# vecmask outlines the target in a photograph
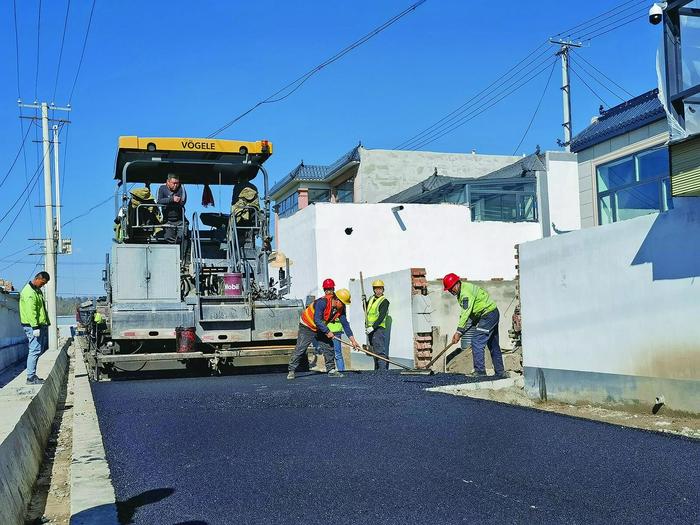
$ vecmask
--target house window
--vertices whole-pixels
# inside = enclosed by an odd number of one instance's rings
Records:
[[[669,164],[668,150],[665,146],[644,151],[601,165],[597,167],[597,179],[599,223],[606,224],[661,211],[666,211],[673,207],[670,191]]]
[[[352,203],[354,200],[354,181],[351,179],[335,187],[336,198],[336,202],[341,203]]]
[[[536,199],[536,183],[534,182],[502,184],[494,183],[487,185],[480,185],[474,184],[469,186],[469,199],[471,207],[473,221],[533,222],[538,221]]]
[[[278,214],[280,218],[290,216],[298,210],[298,193],[299,192],[295,191],[280,202],[278,204]]]
[[[330,189],[308,189],[308,200],[309,204],[317,202],[330,202]]]

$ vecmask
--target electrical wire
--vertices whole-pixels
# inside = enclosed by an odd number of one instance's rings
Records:
[[[544,41],[516,64],[507,70],[500,76],[490,84],[457,108],[417,134],[398,145],[394,149],[408,149],[410,145],[422,136],[430,132],[447,120],[454,115],[460,113],[462,109],[469,107],[480,99],[489,90],[497,84],[510,81],[513,77],[531,65],[546,53],[549,53],[548,48],[541,52],[531,60],[527,61],[544,46],[548,47],[549,41]]]
[[[551,69],[544,88],[537,105],[521,139],[518,144],[515,148],[513,152],[514,157],[522,144],[526,137],[536,117],[548,88],[557,62],[553,61]]]
[[[35,84],[34,99],[37,100],[38,98],[38,80],[39,76],[40,54],[40,44],[41,14],[42,0],[39,0],[38,5],[38,10],[37,33],[37,44],[36,61],[36,65]]]
[[[605,78],[621,90],[630,97],[634,97],[634,95],[628,91],[622,86],[616,82],[611,78],[586,59],[580,52],[576,52],[577,61],[579,58]]]
[[[70,4],[71,0],[67,0],[67,5],[62,34],[59,54],[58,63],[56,72],[54,88],[52,98],[52,102],[55,101],[58,83],[62,60],[65,39],[67,28],[67,24],[69,16]]]
[[[573,32],[574,30],[579,29],[583,26],[589,25],[592,22],[607,15],[611,14],[626,5],[636,2],[639,4],[648,3],[647,0],[629,0],[624,2],[609,10],[599,14],[562,32],[556,34],[555,36],[560,36],[563,38],[569,37]]]
[[[637,14],[633,14],[631,18],[627,18],[621,19],[606,25],[602,26],[597,29],[602,29],[610,26],[610,25],[619,23],[619,24],[611,28],[601,32],[597,32],[589,37],[590,33],[584,35],[577,38],[578,40],[585,41],[589,41],[593,39],[618,29],[631,23],[646,17],[646,14],[641,15]],[[618,22],[624,22],[623,24]]]
[[[610,107],[608,103],[585,81],[577,72],[572,66],[570,62],[569,67],[570,70],[591,92],[595,96],[602,102],[604,106]]]
[[[40,244],[38,243],[34,243],[21,249],[11,253],[7,255],[2,258],[0,258],[0,262],[4,262],[8,260],[10,258],[16,255],[25,251],[27,251],[34,248]]]
[[[601,16],[599,20],[585,27],[580,28],[578,32],[570,34],[570,39],[575,40],[582,40],[585,35],[594,33],[604,28],[619,22],[630,16],[637,16],[640,11],[640,7],[645,4],[648,6],[648,2],[642,0],[633,5],[629,6],[615,13],[608,16]],[[647,7],[642,8],[645,12]],[[630,13],[628,11],[637,11]]]
[[[610,89],[605,83],[601,81],[594,75],[589,72],[582,64],[575,60],[577,66],[581,72],[585,73],[586,75],[597,83],[615,97],[620,99],[623,103],[626,99]],[[570,64],[573,64],[574,62],[572,59],[573,55],[570,53],[569,58]]]
[[[81,69],[84,58],[92,21],[96,2],[96,0],[93,0],[91,8],[87,27],[83,43],[82,49],[78,66],[74,80],[72,86],[68,100],[68,104],[70,105]]]
[[[8,178],[12,171],[20,155],[24,150],[25,143],[29,133],[32,127],[29,127],[24,135],[18,151],[8,170],[6,174],[0,183],[0,188],[2,187]]]
[[[114,198],[113,194],[107,198],[94,205],[90,208],[84,212],[78,215],[63,223],[62,226],[64,227],[78,219],[83,217],[87,215],[97,208],[105,204]]]
[[[258,102],[245,111],[228,122],[212,133],[208,135],[208,139],[216,136],[262,105],[279,102],[290,96],[295,92],[314,75],[329,65],[339,60],[344,56],[371,39],[416,9],[428,0],[420,0],[386,21],[382,24],[360,38],[339,51],[334,55],[319,64],[266,98]]]
[[[452,132],[483,113],[515,92],[536,78],[541,74],[546,71],[550,64],[547,62],[544,67],[528,78],[524,79],[520,84],[518,84],[488,105],[480,109],[478,108],[465,116],[446,130],[444,130],[436,135],[434,134],[428,137],[422,142],[415,147],[419,149]],[[552,61],[556,63],[556,58]]]

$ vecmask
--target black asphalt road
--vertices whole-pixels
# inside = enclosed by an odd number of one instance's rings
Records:
[[[508,523],[700,523],[700,442],[467,398],[423,391],[424,387],[465,380],[445,375],[429,377],[366,373],[335,379],[311,374],[289,383],[281,373],[263,375],[126,381],[92,385],[122,520],[142,524],[246,524],[291,523],[318,524],[351,523],[385,524]]]

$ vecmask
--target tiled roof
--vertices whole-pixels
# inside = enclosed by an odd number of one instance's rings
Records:
[[[359,145],[354,148],[329,165],[306,165],[302,162],[297,166],[287,175],[275,184],[269,191],[270,195],[273,196],[285,186],[294,180],[301,181],[325,181],[331,179],[334,174],[352,162],[359,162],[360,158]]]
[[[665,118],[665,111],[658,97],[658,89],[654,89],[605,111],[590,125],[572,139],[570,147],[572,152],[578,152],[615,137]]]
[[[424,194],[432,191],[436,189],[454,182],[458,182],[468,180],[463,178],[443,176],[434,174],[423,181],[408,188],[381,201],[382,203],[392,203],[411,202],[416,198]]]
[[[520,176],[537,171],[546,171],[546,167],[544,162],[545,158],[545,154],[531,154],[531,155],[524,157],[513,163],[481,177],[479,179],[510,178],[518,177]]]

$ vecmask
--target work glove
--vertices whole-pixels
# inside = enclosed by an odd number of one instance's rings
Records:
[[[369,335],[374,331],[374,328],[373,327],[369,327],[367,328],[366,329],[366,334]]]
[[[35,338],[39,338],[40,336],[40,329],[38,328],[34,328],[33,331],[33,335]]]

